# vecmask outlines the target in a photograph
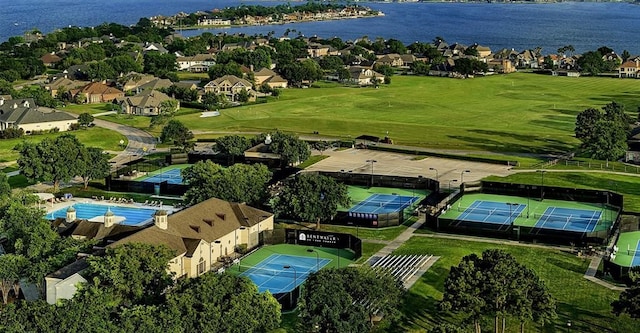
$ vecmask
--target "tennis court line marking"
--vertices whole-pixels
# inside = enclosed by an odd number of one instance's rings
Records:
[[[597,223],[602,215],[600,212],[596,211],[595,210],[592,214],[592,215],[589,222],[586,227],[584,232],[590,232],[594,230],[597,225]],[[595,223],[593,227],[591,227],[591,224],[594,220],[595,222]],[[597,213],[598,213],[598,217],[597,219],[595,218],[596,214]]]
[[[638,257],[638,255],[640,247],[640,238],[637,242],[635,252],[634,250],[634,255],[632,258],[631,265],[632,267],[636,266],[640,266],[640,262],[636,265],[634,265],[634,263],[636,260],[636,258],[640,259],[640,257]]]
[[[247,276],[247,272],[253,274],[252,270],[259,272],[260,269],[271,270],[279,273],[272,276],[258,285],[258,288],[268,284],[271,280],[275,279],[284,278],[288,280],[288,276],[280,276],[280,272],[284,272],[284,269],[272,269],[268,268],[268,264],[274,264],[280,257],[295,257],[307,259],[315,259],[311,257],[279,254],[273,253],[267,258],[256,265],[250,268],[241,275]],[[313,269],[316,265],[315,264],[309,268],[304,265],[299,265],[295,264],[296,269],[295,273],[297,276],[292,279],[292,281],[283,286],[279,289],[265,288],[275,293],[283,292],[293,290],[296,286],[294,285],[292,289],[288,289],[289,285],[296,284],[299,275],[300,281],[306,275],[313,273]],[[322,258],[317,262],[318,270],[322,267],[326,266],[331,259]],[[299,273],[297,271],[298,268],[305,269]],[[322,266],[320,268],[320,262],[322,262]],[[260,275],[257,272],[256,275]]]

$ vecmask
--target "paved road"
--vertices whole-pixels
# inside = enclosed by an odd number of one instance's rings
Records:
[[[130,161],[136,157],[144,155],[145,153],[154,152],[157,141],[155,137],[144,131],[132,127],[119,124],[95,118],[94,121],[95,125],[104,128],[115,131],[122,134],[127,137],[128,141],[127,147],[116,156],[109,161],[114,167],[121,165]]]

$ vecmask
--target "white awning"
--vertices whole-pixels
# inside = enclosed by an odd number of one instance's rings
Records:
[[[55,198],[55,196],[51,193],[35,193],[35,195],[37,195],[39,197],[40,201],[46,201]]]

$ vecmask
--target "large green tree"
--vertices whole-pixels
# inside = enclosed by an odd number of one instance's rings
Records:
[[[226,274],[217,274],[210,272],[196,278],[182,281],[168,296],[168,311],[171,318],[180,318],[181,332],[236,332],[240,333],[249,332],[268,332],[278,327],[280,322],[280,305],[268,292],[259,293],[255,284],[247,278]]]
[[[271,178],[272,174],[265,165],[261,164],[245,165],[247,164],[235,164],[227,168],[223,168],[216,164],[210,161],[201,161],[183,170],[182,174],[184,181],[191,185],[185,194],[185,198],[188,204],[192,205],[210,198],[215,197],[224,200],[235,202],[245,202],[250,204],[259,205],[266,201],[267,185]]]
[[[324,220],[330,220],[335,216],[339,207],[345,207],[349,205],[350,201],[346,185],[339,183],[334,179],[326,176],[310,173],[300,173],[283,181],[282,185],[272,199],[272,205],[277,215],[291,217],[301,221],[316,222],[316,228],[320,230],[320,222]]]
[[[384,327],[393,324],[399,316],[399,309],[404,291],[400,282],[387,272],[377,271],[363,267],[347,267],[339,269],[325,269],[312,274],[306,280],[300,296],[300,316],[307,330],[317,332],[369,332],[373,327],[373,320],[374,314],[382,314],[384,318]],[[382,325],[376,328],[383,329]]]
[[[216,146],[215,147],[217,151],[226,156],[230,159],[231,164],[235,163],[235,158],[243,156],[245,150],[251,147],[251,142],[248,138],[238,135],[229,135],[215,139]]]
[[[190,150],[195,144],[191,141],[194,137],[193,133],[181,122],[177,120],[171,120],[163,127],[160,139],[163,142],[173,142],[174,145],[178,146],[181,150],[186,151]]]
[[[108,154],[103,153],[102,149],[94,147],[90,147],[82,150],[79,169],[79,176],[81,176],[83,180],[84,189],[87,189],[90,180],[96,179],[107,176],[110,170],[110,165],[108,161]]]
[[[137,243],[131,243],[112,248],[107,248],[104,256],[93,256],[88,258],[89,268],[88,275],[92,284],[108,289],[112,294],[118,296],[127,303],[134,304],[154,304],[162,300],[164,296],[165,289],[173,284],[173,280],[167,271],[169,261],[175,257],[175,253],[166,247]]]
[[[630,270],[629,277],[631,280],[631,286],[625,290],[620,294],[619,299],[611,303],[612,311],[616,316],[620,316],[622,314],[626,314],[633,318],[640,318],[640,267],[636,266]]]
[[[81,154],[84,147],[75,136],[68,134],[64,134],[54,139],[50,138],[46,138],[39,143],[25,141],[14,148],[21,154],[17,161],[22,174],[30,180],[35,181],[49,181],[53,182],[54,190],[57,192],[61,181],[68,181],[79,174],[80,170],[80,166]]]
[[[480,257],[475,254],[465,256],[458,266],[451,267],[449,275],[445,281],[443,299],[440,306],[443,310],[466,314],[474,323],[474,332],[481,333],[480,318],[485,315],[492,315],[495,320],[495,332],[505,331],[506,316],[515,316],[520,320],[522,329],[526,320],[535,319],[544,324],[556,317],[554,300],[549,293],[544,284],[531,270],[517,262],[513,256],[501,250],[486,250]],[[502,317],[502,326],[498,321]]]
[[[629,132],[629,124],[631,120],[624,110],[624,106],[614,101],[604,106],[603,109],[604,113],[592,108],[586,110],[577,115],[575,131],[576,137],[582,141],[581,149],[584,154],[592,158],[603,160],[616,160],[623,156],[628,147],[627,144],[627,136]]]
[[[302,162],[309,158],[311,151],[308,143],[300,139],[294,135],[277,130],[269,133],[263,133],[257,136],[253,140],[253,144],[265,142],[266,136],[269,135],[271,139],[270,148],[272,152],[280,155],[284,165],[288,165],[297,164]]]
[[[17,290],[19,289],[13,287],[18,283],[19,279],[24,276],[24,271],[28,263],[28,259],[21,255],[11,254],[0,255],[0,291],[2,295],[2,300],[3,304],[7,304],[9,300],[9,294],[11,290],[16,290],[15,297],[18,298]]]

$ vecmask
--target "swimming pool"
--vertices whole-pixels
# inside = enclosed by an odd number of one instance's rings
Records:
[[[108,209],[110,209],[116,217],[124,217],[124,221],[120,222],[120,224],[127,225],[131,225],[135,226],[144,224],[152,219],[153,215],[156,211],[155,209],[109,205],[86,203],[76,203],[72,205],[76,211],[76,219],[90,219],[99,216],[104,216]],[[47,219],[66,218],[66,213],[69,206],[68,206],[46,214]]]

